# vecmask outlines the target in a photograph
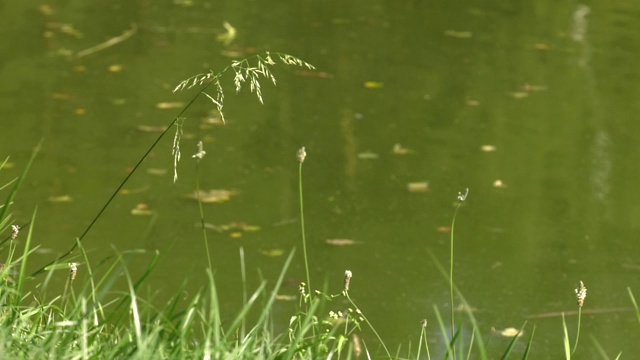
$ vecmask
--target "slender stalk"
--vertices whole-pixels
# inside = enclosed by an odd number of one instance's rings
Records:
[[[200,141],[198,145],[199,147],[199,152],[193,156],[197,158],[196,165],[196,195],[198,202],[200,219],[203,238],[208,264],[208,268],[212,270],[213,269],[208,241],[207,232],[205,226],[204,213],[202,201],[201,191],[199,177],[199,164],[200,160],[204,154],[204,152],[202,149],[202,142]],[[198,154],[202,154],[202,156],[197,156]]]
[[[455,332],[455,316],[454,309],[455,311],[454,300],[454,284],[453,280],[454,260],[454,235],[455,223],[458,211],[462,204],[466,199],[470,189],[467,188],[464,193],[460,192],[458,194],[458,199],[459,201],[455,208],[454,215],[452,219],[450,237],[450,261],[449,276],[450,298],[450,316],[451,338],[453,339]],[[452,346],[452,352],[453,358],[456,359],[455,346]]]
[[[312,299],[313,291],[310,282],[310,276],[307,250],[306,241],[305,229],[304,214],[303,193],[302,176],[302,170],[304,159],[306,156],[305,148],[303,147],[298,151],[297,155],[299,163],[299,175],[298,179],[299,189],[300,215],[301,233],[302,237],[303,253],[306,275],[307,287],[309,290],[309,298]]]
[[[355,310],[358,315],[362,317],[362,318],[373,332],[384,349],[389,359],[393,358],[390,353],[384,342],[376,330],[372,325],[364,314],[364,313],[360,311],[360,310],[353,300],[349,297],[348,289],[345,289],[344,292],[345,296],[356,310]]]
[[[578,323],[577,328],[576,337],[575,341],[574,346],[571,353],[573,355],[575,352],[577,348],[578,343],[580,334],[581,322],[581,315],[582,309],[583,308],[579,307],[578,314]]]

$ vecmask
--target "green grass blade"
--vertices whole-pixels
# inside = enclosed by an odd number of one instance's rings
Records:
[[[562,313],[562,322],[564,334],[563,340],[565,355],[565,359],[568,360],[571,358],[571,349],[567,326],[566,323],[564,313]]]
[[[528,341],[522,358],[523,360],[527,360],[530,353],[534,336],[535,331],[536,329],[535,325],[534,325],[533,329]]]

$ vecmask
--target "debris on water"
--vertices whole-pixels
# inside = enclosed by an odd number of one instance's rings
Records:
[[[82,108],[77,108],[74,110],[74,114],[78,116],[81,116],[86,115],[86,109]]]
[[[493,331],[504,337],[519,337],[523,335],[521,331],[513,327],[509,327],[501,330],[498,330],[494,328],[492,328]]]
[[[338,246],[348,246],[357,244],[362,243],[351,239],[328,239],[324,241],[329,245]]]
[[[429,190],[429,186],[428,182],[424,181],[422,182],[412,182],[407,184],[407,188],[409,192],[417,193],[421,193],[428,192]]]
[[[362,160],[372,160],[379,159],[379,154],[370,151],[366,151],[357,154],[357,157]]]
[[[276,296],[275,294],[275,299],[279,301],[294,301],[298,299],[298,297],[294,295],[287,295],[277,294]]]
[[[138,203],[135,208],[131,210],[131,214],[135,216],[149,216],[153,214],[153,210],[149,208],[148,204],[142,203]]]
[[[204,203],[222,203],[227,201],[231,199],[231,197],[237,195],[238,191],[232,190],[218,189],[208,190],[208,191],[204,190],[196,191],[190,194],[185,195],[186,198],[198,201],[198,200]]]
[[[302,77],[314,78],[323,79],[331,79],[335,76],[332,74],[326,72],[310,70],[296,70],[295,74]]]
[[[118,73],[123,71],[124,67],[122,64],[113,64],[109,66],[108,66],[107,70],[112,73]]]
[[[466,101],[466,105],[472,107],[476,107],[480,105],[480,102],[477,100],[473,99],[469,99],[467,100]]]
[[[138,125],[137,124],[136,129],[142,132],[152,133],[156,133],[163,132],[167,129],[166,126],[162,126],[142,125]]]
[[[498,179],[494,181],[492,185],[493,185],[494,189],[495,188],[503,189],[507,187],[507,185],[500,179]]]
[[[284,254],[284,250],[282,249],[270,249],[266,250],[260,250],[260,253],[265,256],[274,257],[278,257],[283,255]]]
[[[394,155],[406,155],[415,153],[415,151],[404,147],[400,144],[395,144],[392,151]]]
[[[543,43],[537,43],[533,45],[533,49],[538,51],[545,52],[550,50],[551,49],[549,44]]]
[[[460,39],[467,39],[472,37],[472,32],[468,31],[467,31],[445,30],[447,31],[444,32],[445,36],[447,36],[452,37]]]
[[[450,233],[451,231],[451,227],[449,226],[438,226],[436,229],[437,232],[444,233]]]
[[[146,170],[146,172],[147,174],[157,176],[162,176],[167,174],[168,172],[168,170],[163,168],[150,168]]]
[[[481,151],[486,152],[493,152],[497,150],[497,147],[494,145],[486,144],[481,146]]]
[[[165,110],[169,109],[173,109],[180,108],[184,107],[184,102],[160,102],[156,104],[156,108]]]
[[[515,92],[510,92],[509,95],[510,96],[515,99],[523,99],[528,97],[529,96],[529,92],[525,91],[513,91]]]
[[[58,196],[50,196],[48,199],[49,202],[58,203],[63,203],[72,202],[73,200],[71,196],[69,195],[62,195]]]
[[[383,87],[385,85],[381,82],[373,81],[367,81],[362,85],[366,88],[369,89],[379,89]]]

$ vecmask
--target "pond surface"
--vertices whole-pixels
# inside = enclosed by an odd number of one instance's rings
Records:
[[[458,193],[469,187],[469,195],[458,213],[455,230],[455,281],[476,313],[484,338],[492,337],[492,349],[499,354],[508,342],[490,329],[518,328],[527,320],[526,336],[535,324],[534,359],[562,356],[562,311],[572,335],[576,325],[574,290],[581,279],[588,288],[577,358],[599,358],[595,338],[610,357],[640,352],[634,335],[640,327],[631,309],[627,286],[640,295],[640,226],[639,155],[640,4],[633,1],[551,2],[463,1],[442,5],[424,1],[220,1],[73,1],[56,3],[6,2],[0,15],[3,42],[0,60],[0,104],[4,133],[0,152],[13,166],[0,172],[2,184],[19,175],[40,139],[43,146],[14,204],[15,223],[27,223],[37,205],[34,240],[42,249],[32,259],[33,271],[66,251],[83,232],[145,151],[197,91],[170,92],[180,81],[200,72],[223,70],[231,61],[267,51],[286,52],[317,66],[317,71],[278,64],[273,70],[279,84],[262,83],[263,106],[247,89],[235,96],[232,73],[223,78],[226,126],[215,120],[215,105],[201,96],[184,116],[178,179],[173,183],[172,133],[164,137],[82,241],[92,261],[132,249],[147,250],[129,264],[134,275],[142,273],[155,250],[161,254],[160,264],[147,284],[159,300],[170,297],[186,279],[190,295],[206,284],[206,261],[197,203],[184,197],[195,190],[198,177],[203,189],[227,189],[234,195],[226,202],[205,205],[208,238],[221,299],[231,318],[241,301],[240,248],[244,253],[250,290],[263,277],[274,281],[291,249],[298,249],[283,294],[296,295],[298,282],[305,277],[301,250],[297,150],[304,145],[308,154],[303,169],[305,220],[313,286],[339,293],[346,268],[354,272],[350,293],[391,348],[417,346],[421,320],[426,318],[433,352],[440,354],[443,346],[433,307],[448,315],[448,284],[429,254],[448,267],[450,228]],[[283,331],[294,308],[291,303],[280,303]],[[191,156],[201,140],[207,155],[197,163]],[[225,43],[226,21],[237,33]]]

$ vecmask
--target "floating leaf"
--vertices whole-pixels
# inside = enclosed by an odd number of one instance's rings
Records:
[[[157,176],[162,176],[167,174],[168,172],[168,170],[167,169],[159,168],[150,168],[146,170],[147,174]]]
[[[337,246],[348,246],[357,244],[361,243],[354,240],[348,239],[329,239],[325,240],[325,242],[330,245]]]
[[[403,155],[412,154],[416,152],[412,150],[407,148],[402,147],[400,144],[395,144],[392,151],[394,155]]]
[[[242,232],[234,232],[230,234],[230,237],[236,239],[242,237]]]
[[[518,337],[522,336],[522,332],[519,332],[521,331],[517,329],[512,327],[509,327],[502,330],[497,330],[496,332],[500,335],[506,337]]]
[[[501,189],[506,188],[507,186],[502,180],[498,179],[494,181],[492,185],[493,185],[493,187]]]
[[[169,109],[173,109],[180,108],[184,107],[184,102],[159,102],[161,103],[157,103],[156,106],[158,109],[162,109],[164,110]]]
[[[428,182],[413,182],[407,184],[407,188],[409,192],[420,193],[428,192],[429,191],[429,187]]]
[[[451,231],[451,227],[447,226],[438,226],[435,230],[441,233],[450,233]]]
[[[371,152],[372,151],[365,151],[367,152],[362,152],[358,154],[357,155],[358,158],[364,160],[372,160],[377,159],[379,158],[379,154]]]
[[[462,39],[472,38],[472,33],[469,31],[461,31],[451,30],[447,30],[443,33],[447,36]]]
[[[284,254],[284,250],[280,249],[272,249],[268,250],[260,250],[260,253],[263,255],[271,257],[278,257],[283,255]]]
[[[385,85],[381,82],[371,81],[367,81],[363,84],[365,88],[370,89],[379,89],[383,87]]]
[[[544,43],[537,43],[533,45],[533,49],[540,51],[548,51],[550,50],[550,46],[548,44]]]
[[[472,107],[476,107],[480,105],[480,102],[477,100],[473,99],[469,99],[466,101],[466,105]]]
[[[529,96],[529,92],[523,91],[517,91],[513,92],[510,92],[509,94],[512,98],[517,99],[521,99],[526,98]]]
[[[137,216],[149,216],[153,214],[153,210],[151,210],[147,204],[141,203],[135,206],[135,208],[131,210],[131,214]]]
[[[281,301],[294,301],[298,299],[298,297],[294,295],[285,295],[277,294],[276,296],[275,294],[275,299]]]
[[[487,144],[481,146],[481,151],[486,152],[492,152],[497,150],[496,146]]]
[[[166,127],[164,126],[159,126],[143,125],[139,125],[135,128],[138,130],[143,132],[152,133],[164,132],[166,129]]]
[[[0,163],[0,169],[13,169],[15,167],[15,163],[7,162],[3,163]]]
[[[237,191],[233,190],[215,189],[207,191],[202,190],[186,195],[187,198],[195,200],[199,200],[205,203],[220,203],[228,201],[233,196],[237,194]]]
[[[294,73],[297,75],[303,77],[314,78],[325,79],[329,79],[333,78],[333,75],[329,73],[320,71],[304,70],[299,70]]]
[[[74,114],[80,116],[82,116],[86,114],[86,110],[83,108],[78,108],[74,110]]]
[[[123,71],[124,67],[123,65],[119,64],[113,64],[109,66],[108,66],[107,70],[112,73],[117,73]]]
[[[63,195],[59,196],[50,196],[48,199],[49,202],[57,203],[61,203],[72,202],[73,200],[71,196],[69,195]]]

